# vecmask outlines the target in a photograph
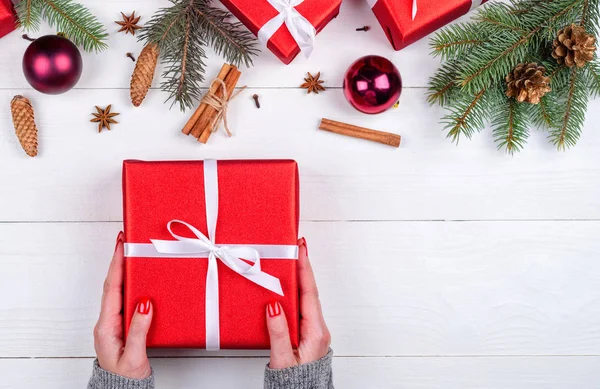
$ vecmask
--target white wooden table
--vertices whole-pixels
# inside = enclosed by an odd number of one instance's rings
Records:
[[[237,136],[231,139],[216,134],[205,148],[179,133],[188,116],[163,104],[166,95],[153,89],[141,108],[132,108],[127,87],[134,64],[124,53],[139,53],[141,46],[132,36],[116,34],[119,11],[137,11],[145,22],[166,0],[86,0],[87,4],[110,29],[110,49],[98,55],[85,55],[85,72],[77,88],[62,96],[46,96],[31,90],[21,73],[21,57],[27,45],[16,32],[0,40],[0,292],[0,388],[85,388],[94,355],[92,332],[99,310],[101,287],[122,218],[120,175],[122,159],[295,158],[301,167],[302,232],[308,239],[327,319],[334,337],[336,387],[346,389],[404,388],[583,389],[600,388],[600,172],[600,99],[590,104],[587,127],[577,148],[557,153],[541,132],[534,132],[524,152],[513,157],[497,151],[490,130],[456,146],[447,141],[438,121],[444,112],[425,103],[424,86],[439,62],[430,57],[426,39],[398,53],[392,50],[363,0],[345,0],[341,16],[325,29],[310,60],[299,58],[286,68],[270,52],[263,52],[241,81],[250,87],[231,107],[229,121]],[[159,389],[261,388],[265,353],[252,352],[152,351]],[[343,72],[354,59],[369,53],[390,57],[400,68],[405,85],[400,108],[372,118],[354,111],[345,101],[341,89]],[[33,160],[25,156],[14,135],[8,105],[14,94],[24,94],[34,102],[40,133],[40,155]],[[322,116],[403,134],[401,150],[317,131]],[[110,105],[122,115],[112,131],[99,134],[89,119],[95,105]],[[306,72],[321,72],[330,90],[316,97],[298,88]],[[209,74],[216,74],[223,60],[211,54]],[[250,96],[259,93],[263,107],[257,111]],[[368,34],[353,31],[364,24],[374,27]]]

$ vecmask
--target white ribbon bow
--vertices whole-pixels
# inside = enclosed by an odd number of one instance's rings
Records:
[[[418,12],[418,0],[413,0],[412,11],[412,20],[415,20],[416,17]],[[471,3],[472,3],[469,12],[481,5],[483,2],[483,0],[472,0]],[[372,9],[378,1],[379,0],[367,0],[367,1]]]
[[[317,33],[315,27],[301,14],[294,8],[304,2],[304,0],[266,0],[280,13],[266,23],[258,32],[258,40],[266,47],[268,42],[274,35],[281,26],[285,23],[292,36],[299,46],[306,59],[310,56],[314,48],[315,39]]]
[[[261,271],[261,259],[298,259],[298,247],[286,245],[218,245],[214,243],[218,214],[218,186],[217,161],[207,159],[204,163],[204,175],[206,210],[208,231],[208,237],[192,225],[178,220],[172,220],[167,225],[168,232],[177,240],[151,240],[152,244],[139,244],[129,243],[125,244],[125,257],[148,257],[209,258],[206,285],[206,350],[220,350],[219,286],[217,259],[232,270],[254,283],[279,295],[284,296],[279,279]],[[171,230],[174,223],[185,225],[197,238],[189,238],[178,235]],[[250,266],[245,260],[252,263]]]

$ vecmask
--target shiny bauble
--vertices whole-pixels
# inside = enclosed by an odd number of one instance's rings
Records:
[[[39,38],[32,42],[25,52],[22,64],[24,74],[27,80],[34,89],[46,94],[60,94],[69,90],[75,86],[81,77],[83,66],[81,54],[77,47],[68,39],[55,35],[48,35]]]
[[[361,112],[369,114],[376,114],[381,113],[389,109],[399,100],[402,89],[402,81],[400,73],[396,66],[386,58],[378,56],[366,56],[359,59],[349,67],[344,78],[343,90],[346,98],[352,106]]]

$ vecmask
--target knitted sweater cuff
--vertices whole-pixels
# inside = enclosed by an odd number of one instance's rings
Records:
[[[100,367],[97,360],[94,361],[93,373],[89,384],[88,389],[154,389],[154,375],[142,380],[123,377],[105,370]]]
[[[330,349],[327,355],[319,360],[311,363],[296,366],[284,369],[272,369],[267,365],[265,373],[265,389],[326,389],[332,387],[332,367],[333,351]]]

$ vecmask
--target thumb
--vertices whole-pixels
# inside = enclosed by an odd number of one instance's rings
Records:
[[[294,366],[298,364],[292,348],[286,316],[279,302],[275,301],[268,304],[266,313],[267,319],[267,325],[269,333],[271,346],[270,357],[270,363],[269,365],[271,369],[282,369]]]
[[[139,302],[131,322],[127,339],[123,355],[123,359],[132,366],[141,366],[147,362],[146,343],[147,335],[150,328],[153,315],[153,307],[149,298],[142,298]]]

